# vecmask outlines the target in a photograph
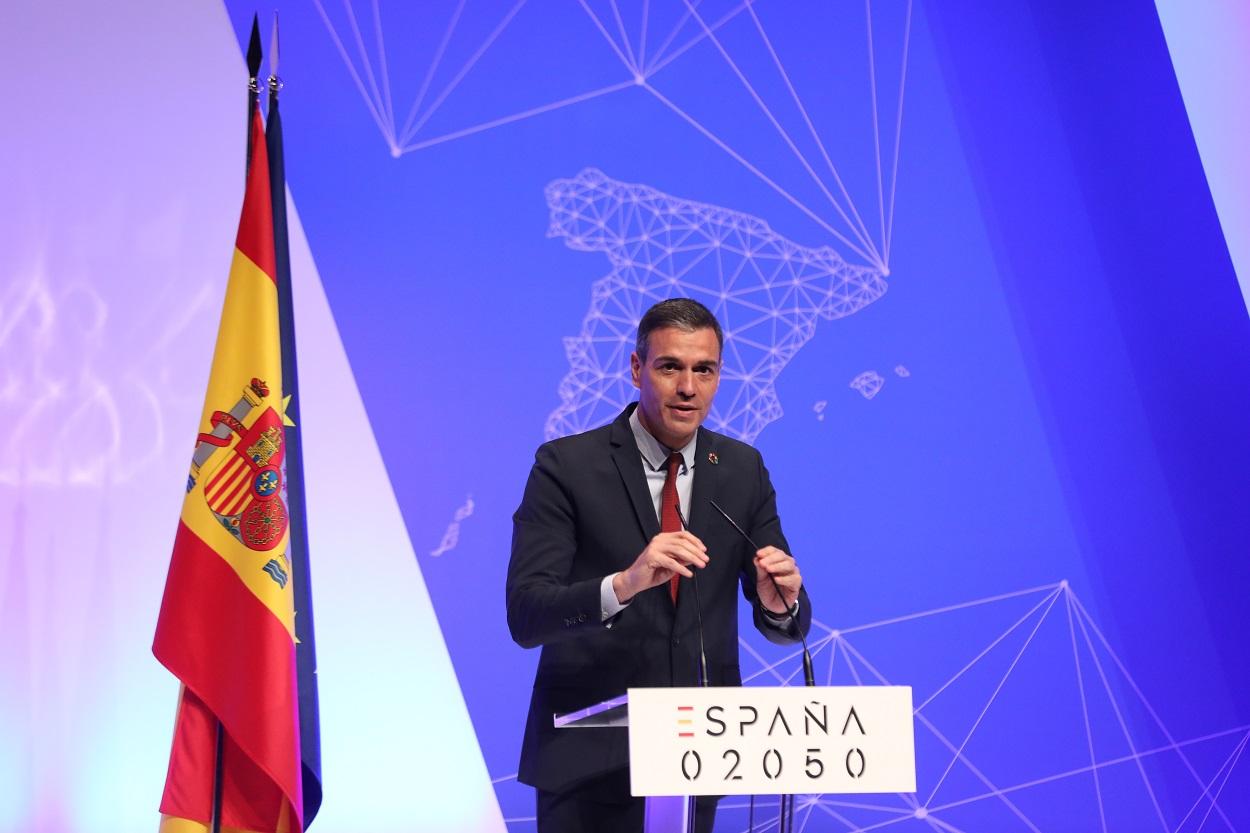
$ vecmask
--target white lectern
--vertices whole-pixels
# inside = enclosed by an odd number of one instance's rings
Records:
[[[629,727],[632,794],[647,798],[645,833],[688,833],[690,796],[711,795],[898,793],[915,791],[914,735],[911,688],[896,686],[829,686],[817,687],[749,688],[732,687],[630,689],[626,694],[579,711],[554,717],[556,727],[572,730],[581,727]]]

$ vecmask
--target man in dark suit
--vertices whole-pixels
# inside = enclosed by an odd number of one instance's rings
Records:
[[[759,454],[750,446],[700,427],[711,407],[720,377],[723,334],[712,312],[690,299],[671,299],[653,306],[641,320],[630,372],[640,395],[611,425],[541,445],[516,515],[507,583],[508,622],[514,640],[524,647],[542,645],[517,778],[537,788],[538,832],[642,830],[643,801],[629,796],[627,733],[617,728],[554,729],[552,715],[577,710],[624,693],[628,687],[697,685],[699,651],[694,590],[689,579],[697,573],[710,686],[739,685],[736,585],[752,607],[755,625],[771,642],[792,643],[809,627],[811,610],[777,515],[775,494]],[[717,502],[761,548],[754,552],[709,502]],[[716,801],[700,800],[699,829],[710,830]]]

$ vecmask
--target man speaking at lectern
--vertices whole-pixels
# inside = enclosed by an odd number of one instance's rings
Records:
[[[554,729],[552,715],[578,710],[619,695],[631,687],[697,686],[699,657],[696,594],[690,577],[696,576],[710,686],[740,686],[736,597],[738,584],[753,612],[754,624],[771,642],[791,643],[810,626],[811,609],[777,515],[775,494],[759,453],[750,446],[700,427],[709,413],[720,379],[724,334],[709,309],[691,299],[669,299],[649,308],[640,322],[630,370],[640,398],[607,426],[543,444],[538,450],[515,521],[507,584],[507,614],[512,637],[523,647],[542,645],[517,779],[536,788],[538,833],[641,831],[644,800],[630,798],[627,732],[619,728]],[[699,829],[711,830],[716,799],[699,799]],[[761,549],[754,551],[710,502],[718,504]]]

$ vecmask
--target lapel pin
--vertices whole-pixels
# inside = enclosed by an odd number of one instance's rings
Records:
[[[709,463],[713,465],[717,465],[719,461],[717,454],[714,452],[710,452],[708,455],[708,459]]]

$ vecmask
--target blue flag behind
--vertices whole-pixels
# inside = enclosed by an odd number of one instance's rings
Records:
[[[283,395],[286,402],[286,464],[287,505],[290,521],[289,558],[292,567],[294,596],[301,755],[305,830],[311,825],[322,803],[322,792],[316,657],[303,469],[301,420],[294,317],[286,210],[286,196],[282,132],[278,95],[280,82],[274,76],[271,80],[266,141],[269,156],[277,282],[279,297],[279,323],[282,352]]]

